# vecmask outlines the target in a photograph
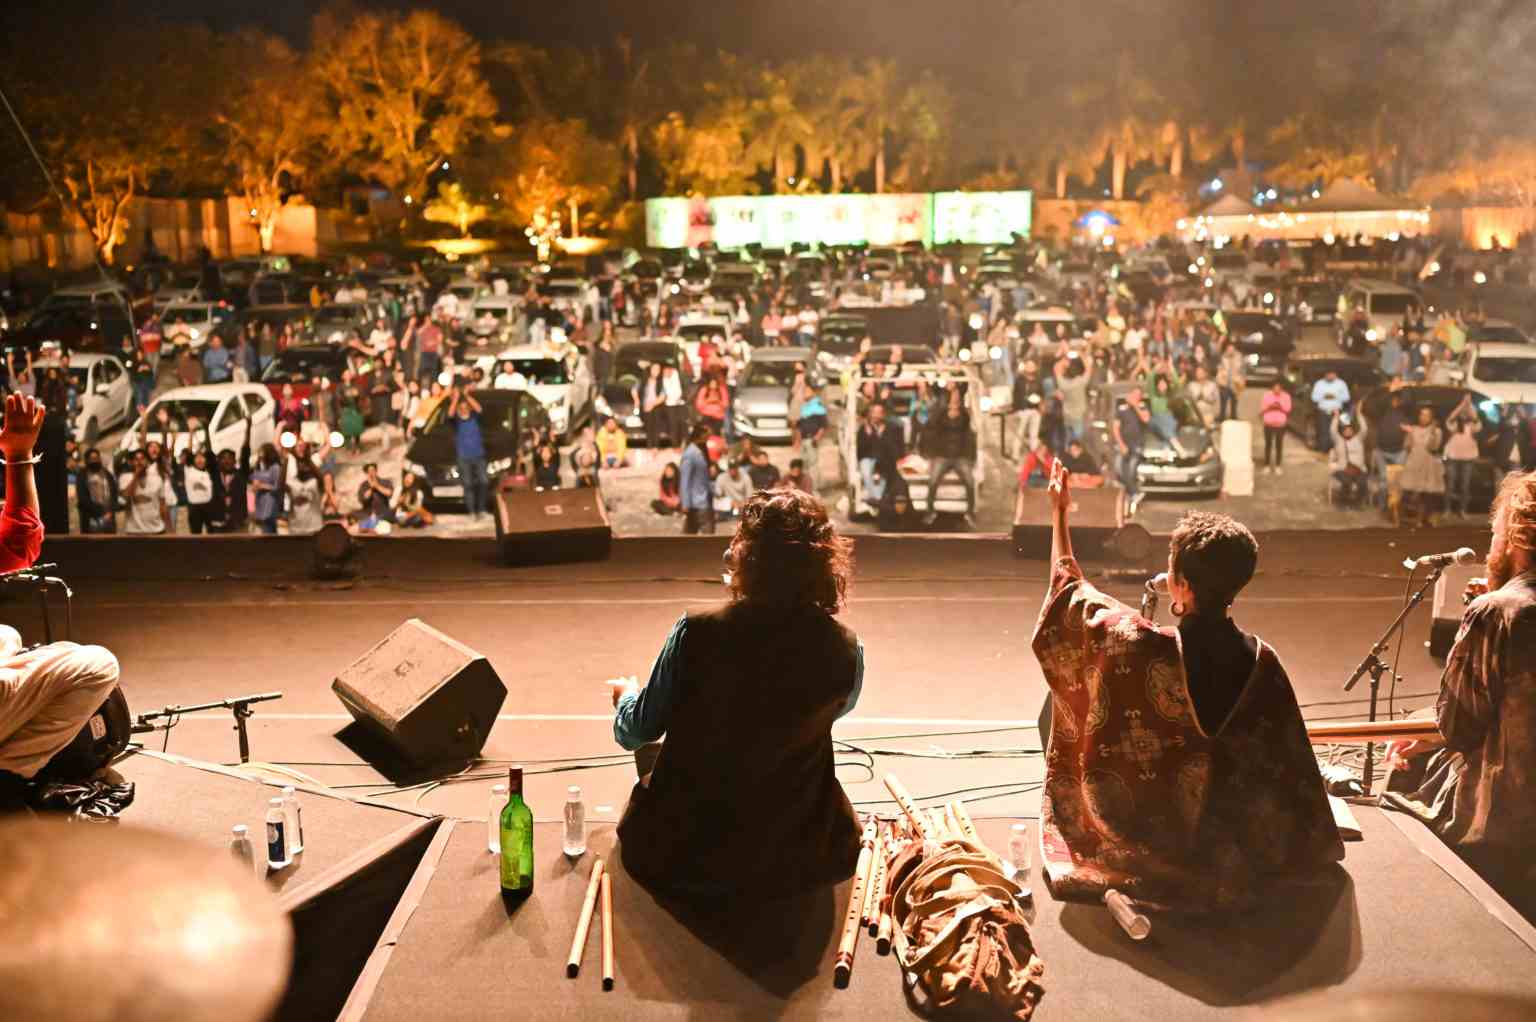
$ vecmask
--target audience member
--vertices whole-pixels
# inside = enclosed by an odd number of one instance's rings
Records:
[[[616,418],[610,416],[604,421],[603,428],[597,432],[596,443],[603,467],[608,468],[618,468],[626,465],[628,440],[626,432],[620,427]]]
[[[1332,479],[1339,485],[1341,500],[1345,506],[1355,507],[1365,502],[1368,492],[1368,477],[1364,442],[1353,422],[1342,418],[1340,412],[1334,412],[1330,425],[1332,444],[1329,454],[1329,469]]]
[[[659,490],[658,497],[652,501],[652,507],[655,512],[662,515],[671,515],[681,513],[682,509],[681,503],[680,474],[677,463],[671,461],[665,465],[659,478]]]
[[[117,531],[115,510],[119,499],[118,481],[104,465],[100,450],[92,446],[86,452],[84,465],[76,478],[76,493],[81,533],[87,534],[111,534]]]
[[[1292,408],[1292,398],[1283,381],[1277,378],[1269,390],[1264,393],[1261,402],[1261,419],[1264,431],[1265,445],[1264,471],[1269,474],[1283,474],[1284,441]]]

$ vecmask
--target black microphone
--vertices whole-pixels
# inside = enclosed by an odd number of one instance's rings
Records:
[[[1443,568],[1453,564],[1463,565],[1477,563],[1480,559],[1476,552],[1466,546],[1454,551],[1406,559],[1403,563],[1405,568],[1412,570],[1420,567]]]

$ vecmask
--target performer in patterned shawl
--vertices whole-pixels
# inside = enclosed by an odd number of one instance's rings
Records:
[[[1536,920],[1536,473],[1510,473],[1503,482],[1492,511],[1492,540],[1487,560],[1488,578],[1469,587],[1470,602],[1446,665],[1436,709],[1441,741],[1417,743],[1393,750],[1392,759],[1401,765],[1419,753],[1432,750],[1416,793],[1387,795],[1388,800],[1420,817],[1526,917]]]
[[[1073,556],[1067,520],[1070,501],[1065,474],[1058,464],[1049,486],[1054,521],[1052,578],[1032,643],[1052,693],[1052,719],[1042,803],[1042,850],[1047,879],[1055,896],[1097,898],[1110,886],[1153,908],[1196,912],[1237,907],[1255,900],[1276,877],[1309,872],[1342,859],[1343,850],[1292,688],[1274,649],[1238,629],[1228,615],[1232,601],[1254,574],[1258,546],[1248,529],[1222,514],[1187,514],[1171,538],[1168,570],[1173,613],[1181,619],[1177,629],[1162,629],[1086,582]]]

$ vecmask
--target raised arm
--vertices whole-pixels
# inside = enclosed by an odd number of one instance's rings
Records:
[[[1064,463],[1058,458],[1053,464],[1050,481],[1047,490],[1052,510],[1052,559],[1053,565],[1062,559],[1074,557],[1068,523],[1068,510],[1070,503],[1068,476]]]
[[[6,493],[4,511],[6,517],[14,517],[18,511],[27,510],[34,516],[40,515],[32,462],[35,443],[45,415],[45,408],[32,397],[12,394],[5,398],[4,428],[0,428],[0,454],[5,460]]]

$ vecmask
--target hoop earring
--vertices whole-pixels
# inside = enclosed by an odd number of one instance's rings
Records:
[[[1170,604],[1170,612],[1176,617],[1183,617],[1187,609],[1181,602],[1175,601]]]

